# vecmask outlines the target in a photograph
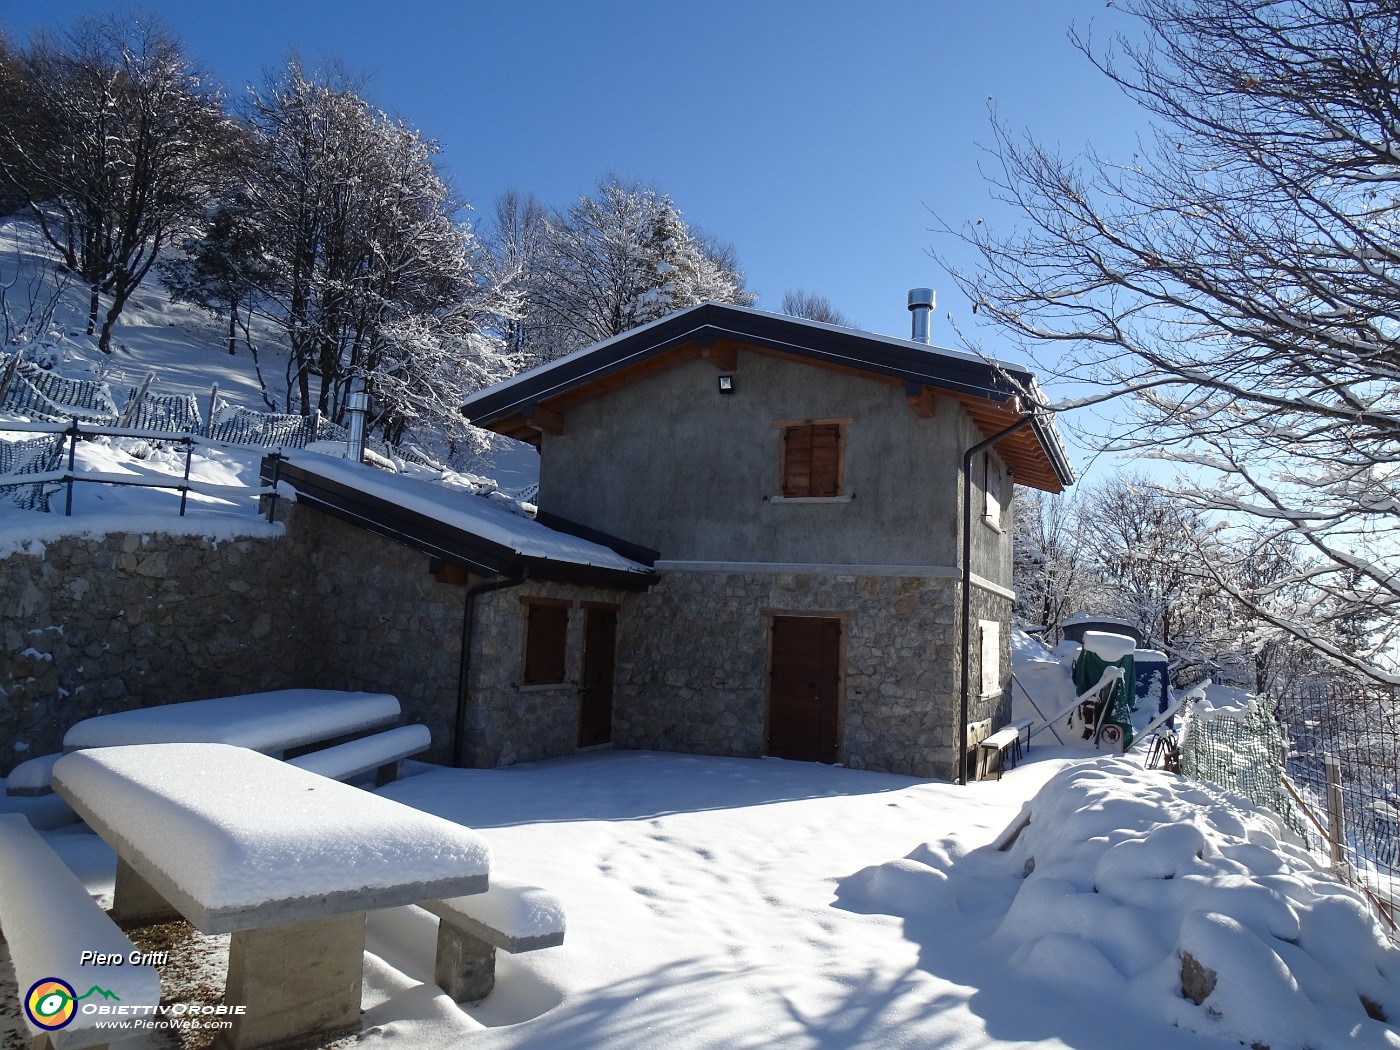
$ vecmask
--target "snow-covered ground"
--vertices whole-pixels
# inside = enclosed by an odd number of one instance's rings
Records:
[[[206,419],[216,385],[218,402],[259,412],[286,411],[287,357],[271,324],[255,318],[251,333],[259,351],[256,360],[243,340],[234,355],[227,354],[224,322],[194,306],[171,302],[155,278],[151,276],[128,304],[114,332],[112,353],[105,355],[96,349],[96,337],[84,334],[86,293],[74,283],[63,283],[54,265],[54,254],[30,221],[0,219],[0,303],[8,313],[12,335],[28,356],[66,378],[107,382],[118,407],[125,403],[127,392],[152,374],[151,395],[193,395]],[[142,527],[132,519],[145,514],[166,522],[178,512],[178,491],[82,483],[74,486],[72,514],[83,522],[35,524],[33,513],[16,510],[0,499],[0,550],[26,529],[49,532],[91,530],[118,516],[129,526]],[[222,498],[191,493],[187,514],[206,523],[202,526],[176,522],[173,531],[198,531],[201,527],[217,535],[240,534],[257,515],[258,466],[265,450],[200,447],[191,462],[191,480],[214,485],[247,486],[248,498]],[[78,472],[181,477],[185,468],[184,450],[134,439],[104,437],[79,443],[75,465]],[[504,492],[524,492],[538,480],[538,457],[529,446],[497,438],[482,460],[469,464],[470,471],[488,474]],[[21,440],[32,435],[5,431],[0,424],[0,440]],[[50,504],[61,515],[65,507],[62,492]]]
[[[490,771],[420,766],[381,794],[478,829],[491,843],[496,870],[554,892],[564,903],[569,927],[563,947],[499,960],[497,990],[479,1006],[457,1009],[432,983],[433,926],[421,913],[393,910],[370,920],[363,1034],[339,1045],[557,1050],[599,1047],[983,1048],[1017,1046],[1110,1050],[1134,1046],[1204,1050],[1257,1041],[1276,1050],[1400,1047],[1400,1033],[1367,1017],[1361,996],[1391,1017],[1400,1016],[1400,954],[1377,933],[1360,902],[1287,841],[1276,821],[1242,801],[1121,760],[1045,745],[1038,740],[1027,760],[999,780],[964,787],[814,764],[611,751]],[[47,835],[96,892],[110,893],[112,855],[91,836],[72,829]],[[1181,996],[1181,946],[1219,976],[1212,995],[1197,1006]],[[1031,798],[1030,822],[1007,850],[997,850]]]

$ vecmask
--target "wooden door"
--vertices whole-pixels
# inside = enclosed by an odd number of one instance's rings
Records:
[[[837,761],[842,625],[839,619],[774,616],[772,628],[768,737],[768,754],[775,757],[830,763]]]
[[[583,658],[578,747],[590,747],[611,742],[615,650],[616,638],[616,610],[605,608],[590,608],[586,610],[585,641]]]

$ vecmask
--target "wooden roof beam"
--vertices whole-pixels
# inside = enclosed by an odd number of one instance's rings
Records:
[[[533,430],[558,436],[564,434],[564,418],[562,414],[553,411],[540,405],[532,405],[523,409],[522,417],[527,425]]]
[[[905,382],[905,393],[910,408],[917,417],[924,419],[934,418],[935,410],[935,400],[936,396],[932,388],[926,385],[912,382]]]
[[[722,372],[732,372],[737,370],[737,347],[734,343],[727,340],[712,340],[703,336],[699,341],[701,348],[701,356]]]

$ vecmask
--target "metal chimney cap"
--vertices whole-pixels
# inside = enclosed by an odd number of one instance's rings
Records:
[[[930,288],[913,288],[908,291],[908,307],[911,311],[923,308],[932,309],[935,305],[935,291]]]

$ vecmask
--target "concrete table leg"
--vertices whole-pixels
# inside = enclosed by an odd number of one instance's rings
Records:
[[[246,1014],[233,1017],[233,1029],[221,1035],[218,1046],[236,1050],[309,1042],[359,1029],[366,913],[358,912],[327,919],[279,925],[231,934],[225,1002],[231,1006],[246,1005]]]
[[[495,977],[495,947],[472,934],[452,926],[446,921],[440,921],[438,933],[434,981],[455,1001],[461,1003],[474,1003],[485,999],[493,989]]]
[[[122,857],[117,858],[113,902],[109,915],[120,926],[131,927],[178,920],[184,917],[133,868]]]

